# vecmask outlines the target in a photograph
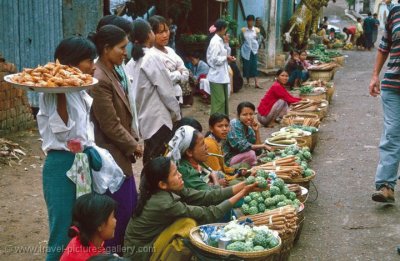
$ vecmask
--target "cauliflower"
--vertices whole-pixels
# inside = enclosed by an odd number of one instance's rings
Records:
[[[243,251],[247,248],[246,247],[245,243],[240,241],[236,241],[236,242],[231,243],[228,245],[227,246],[226,250],[237,251]]]

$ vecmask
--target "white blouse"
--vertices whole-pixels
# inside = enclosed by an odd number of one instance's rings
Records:
[[[242,28],[242,32],[244,40],[242,45],[241,48],[241,55],[244,59],[249,60],[250,58],[251,53],[256,54],[257,54],[259,48],[258,37],[258,33],[259,29],[253,26],[251,30],[247,27]]]
[[[160,50],[155,47],[150,48],[161,60],[167,69],[170,78],[173,84],[174,88],[175,96],[179,98],[180,103],[184,102],[182,101],[182,90],[181,85],[186,83],[189,78],[189,70],[185,66],[183,61],[180,56],[178,56],[172,48],[166,46],[167,53]]]
[[[226,84],[230,82],[228,67],[228,61],[227,59],[228,51],[224,44],[223,39],[219,35],[215,34],[212,38],[208,47],[207,52],[207,62],[210,67],[207,77],[208,81],[212,83]]]
[[[94,137],[93,126],[90,120],[90,110],[92,102],[92,98],[85,91],[73,92],[66,93],[66,99],[68,118],[67,126],[63,121],[57,111],[57,94],[47,93],[40,93],[39,100],[39,111],[37,117],[38,126],[40,134],[43,140],[42,149],[46,154],[49,150],[64,150],[69,151],[67,144],[69,140],[77,138],[81,140],[83,146],[89,146],[94,144]]]

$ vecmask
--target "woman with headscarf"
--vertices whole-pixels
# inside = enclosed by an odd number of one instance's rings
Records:
[[[207,147],[205,144],[203,135],[192,127],[186,125],[177,129],[174,136],[169,143],[170,152],[169,154],[176,163],[179,171],[182,175],[186,187],[187,187],[199,190],[211,190],[220,186],[226,186],[227,183],[223,175],[219,175],[204,163],[207,159],[208,155]]]

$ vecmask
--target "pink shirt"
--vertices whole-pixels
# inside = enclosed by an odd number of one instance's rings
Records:
[[[284,100],[285,101],[289,104],[294,103],[301,101],[301,99],[299,98],[293,97],[279,82],[275,81],[271,87],[267,92],[263,98],[261,100],[259,105],[257,109],[259,114],[262,116],[264,116],[268,115],[276,101],[280,99]]]
[[[74,237],[69,243],[62,256],[61,257],[60,261],[85,261],[91,257],[94,256],[105,253],[105,249],[103,245],[99,248],[95,247],[90,241],[88,247],[84,246],[83,246],[78,237]]]

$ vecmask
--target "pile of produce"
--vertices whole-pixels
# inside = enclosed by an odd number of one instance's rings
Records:
[[[297,125],[306,126],[310,126],[318,128],[320,125],[320,119],[318,118],[305,116],[300,114],[288,114],[283,117],[283,119],[282,123],[286,125],[286,126]]]
[[[352,50],[353,48],[353,44],[351,43],[347,43],[343,48],[343,50]]]
[[[309,71],[314,71],[312,70],[319,71],[327,71],[332,70],[336,67],[339,66],[334,62],[328,62],[330,63],[314,64],[309,67],[308,68]]]
[[[289,205],[294,206],[297,210],[300,206],[301,202],[297,198],[296,194],[290,191],[287,186],[281,178],[276,178],[275,174],[271,173],[270,176],[273,177],[271,183],[269,190],[261,192],[252,192],[244,198],[244,203],[241,208],[242,213],[245,215],[253,215],[267,211],[277,208]],[[257,179],[259,175],[268,175],[265,171],[259,170],[257,173]]]
[[[314,80],[316,81],[311,81],[303,82],[303,85],[307,86],[316,87],[324,87],[329,88],[333,86],[333,83],[332,82],[328,82],[323,80]]]
[[[280,132],[276,132],[272,134],[274,134],[273,137],[266,139],[266,143],[269,144],[276,145],[292,145],[297,144],[297,142],[296,138],[304,136],[304,133],[301,133],[297,131],[291,131],[285,132],[287,131],[284,131]]]
[[[276,247],[281,243],[277,232],[271,230],[266,226],[256,226],[250,223],[244,222],[238,222],[236,219],[223,226],[205,225],[200,227],[200,235],[204,243],[210,246],[217,247],[232,251],[249,252],[261,251],[271,249]],[[220,244],[221,240],[223,240],[224,244]]]
[[[309,55],[313,57],[314,57],[321,62],[325,63],[329,63],[333,60],[331,58],[337,57],[343,55],[338,51],[330,51],[326,50],[325,45],[321,44],[318,44],[314,49],[310,50],[309,51]],[[343,45],[341,42],[340,47],[343,47]]]
[[[300,94],[300,95],[315,94],[321,94],[327,91],[326,90],[324,87],[316,87],[304,85],[299,88]]]
[[[290,234],[296,233],[297,227],[297,211],[295,207],[289,205],[283,207],[268,211],[261,214],[257,214],[250,217],[248,216],[243,216],[238,219],[243,220],[250,218],[256,225],[265,225],[269,228],[273,230],[278,232],[281,238],[286,238]]]
[[[312,112],[319,111],[328,106],[328,102],[325,100],[303,100],[299,102],[290,106],[290,111],[297,112]]]
[[[290,146],[284,149],[279,157],[269,162],[267,161],[271,159],[271,154],[269,157],[260,159],[260,161],[267,162],[263,164],[252,168],[255,169],[260,169],[264,170],[268,172],[274,172],[278,177],[283,179],[287,181],[295,180],[309,177],[314,174],[313,170],[309,168],[307,161],[311,160],[312,156],[309,148],[305,147],[302,149],[298,149],[297,146]]]
[[[197,43],[206,42],[208,38],[207,35],[203,34],[182,34],[180,38],[180,40],[184,43]]]
[[[297,125],[293,125],[289,126],[282,129],[299,129],[305,131],[307,131],[311,133],[315,133],[319,131],[318,130],[316,127],[307,126]]]

